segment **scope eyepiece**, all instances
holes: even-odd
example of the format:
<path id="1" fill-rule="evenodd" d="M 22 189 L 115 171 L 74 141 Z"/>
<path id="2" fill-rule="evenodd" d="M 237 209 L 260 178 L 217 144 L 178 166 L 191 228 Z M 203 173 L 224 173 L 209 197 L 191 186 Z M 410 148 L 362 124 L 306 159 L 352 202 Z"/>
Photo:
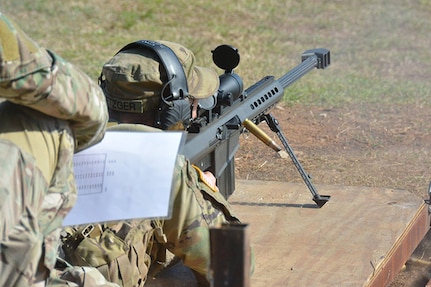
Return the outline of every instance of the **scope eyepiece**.
<path id="1" fill-rule="evenodd" d="M 217 91 L 215 94 L 210 96 L 210 97 L 202 99 L 199 99 L 198 104 L 200 108 L 206 110 L 210 110 L 214 108 L 217 104 Z"/>

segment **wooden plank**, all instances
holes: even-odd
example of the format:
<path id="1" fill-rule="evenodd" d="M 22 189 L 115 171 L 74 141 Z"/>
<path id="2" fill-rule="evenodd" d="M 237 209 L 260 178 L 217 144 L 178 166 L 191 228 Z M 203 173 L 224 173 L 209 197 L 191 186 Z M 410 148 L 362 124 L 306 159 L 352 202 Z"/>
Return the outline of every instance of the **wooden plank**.
<path id="1" fill-rule="evenodd" d="M 238 180 L 236 190 L 229 200 L 242 222 L 248 224 L 248 232 L 255 254 L 256 268 L 251 280 L 251 287 L 286 286 L 339 286 L 343 287 L 356 286 L 379 287 L 388 285 L 395 277 L 429 229 L 430 222 L 428 207 L 423 200 L 407 191 L 381 188 L 315 185 L 320 195 L 331 195 L 331 199 L 321 208 L 317 208 L 307 187 L 302 183 L 256 181 Z M 154 287 L 171 286 L 197 286 L 192 274 L 186 267 L 178 264 L 164 272 L 155 280 L 150 280 L 146 285 Z"/>
<path id="2" fill-rule="evenodd" d="M 238 181 L 236 191 L 229 200 L 242 221 L 249 224 L 252 244 L 254 248 L 256 260 L 256 269 L 251 281 L 253 287 L 268 286 L 329 286 L 378 286 L 372 284 L 382 274 L 391 281 L 402 265 L 393 267 L 391 263 L 395 256 L 403 255 L 404 263 L 429 229 L 429 218 L 423 200 L 406 191 L 380 188 L 349 187 L 343 186 L 316 186 L 320 194 L 331 195 L 331 199 L 320 209 L 316 207 L 308 190 L 304 184 L 280 182 Z M 406 238 L 412 239 L 409 247 L 398 252 L 394 252 Z"/>
<path id="3" fill-rule="evenodd" d="M 425 237 L 430 225 L 429 216 L 428 205 L 424 203 L 418 210 L 418 211 L 406 229 L 393 245 L 392 248 L 376 269 L 378 269 L 370 277 L 369 284 L 366 286 L 375 287 L 386 286 L 395 279 L 396 275 L 413 253 L 424 237 Z"/>

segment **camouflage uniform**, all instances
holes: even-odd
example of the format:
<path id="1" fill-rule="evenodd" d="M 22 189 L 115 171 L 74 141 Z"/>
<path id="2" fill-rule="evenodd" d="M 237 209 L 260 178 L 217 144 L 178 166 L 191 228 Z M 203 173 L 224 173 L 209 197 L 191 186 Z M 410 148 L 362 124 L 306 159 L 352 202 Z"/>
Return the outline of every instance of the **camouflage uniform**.
<path id="1" fill-rule="evenodd" d="M 100 141 L 103 137 L 108 116 L 104 97 L 98 86 L 79 70 L 55 54 L 40 47 L 32 40 L 14 23 L 0 12 L 0 147 L 1 159 L 0 170 L 2 175 L 0 181 L 0 238 L 1 242 L 0 257 L 0 286 L 31 286 L 37 283 L 44 284 L 54 267 L 59 239 L 59 229 L 66 214 L 70 211 L 76 200 L 76 189 L 74 181 L 72 160 L 74 152 L 84 149 Z"/>
<path id="2" fill-rule="evenodd" d="M 158 219 L 116 223 L 108 226 L 97 225 L 94 232 L 89 233 L 87 238 L 77 237 L 90 225 L 77 227 L 73 230 L 68 230 L 68 236 L 64 240 L 65 259 L 74 265 L 91 266 L 97 267 L 102 274 L 110 281 L 124 287 L 137 286 L 143 286 L 149 274 L 150 267 L 152 275 L 156 274 L 165 264 L 166 249 L 182 260 L 184 264 L 191 268 L 202 286 L 208 286 L 207 277 L 210 261 L 209 227 L 231 222 L 239 222 L 231 210 L 230 206 L 216 187 L 212 187 L 206 183 L 201 171 L 180 155 L 175 165 L 172 193 L 173 201 L 171 219 L 167 220 Z M 144 132 L 157 130 L 147 126 L 130 124 L 121 124 L 112 126 L 108 130 Z M 107 247 L 104 243 L 109 236 L 111 242 L 126 241 L 127 252 L 122 251 L 119 245 L 114 244 Z M 126 228 L 129 234 L 123 232 Z"/>
<path id="3" fill-rule="evenodd" d="M 167 248 L 174 254 L 183 260 L 184 264 L 189 267 L 202 276 L 206 277 L 209 269 L 210 259 L 210 252 L 209 227 L 214 227 L 219 226 L 223 223 L 238 223 L 239 221 L 234 215 L 229 205 L 220 192 L 206 183 L 201 171 L 180 155 L 177 161 L 175 173 L 176 179 L 174 185 L 174 199 L 172 219 L 166 220 L 163 224 L 163 230 L 167 237 Z"/>
<path id="4" fill-rule="evenodd" d="M 93 238 L 91 234 L 76 246 L 71 248 L 67 251 L 70 261 L 76 265 L 84 265 L 97 266 L 107 278 L 123 286 L 142 286 L 147 276 L 149 263 L 153 269 L 159 261 L 163 261 L 165 248 L 181 259 L 185 265 L 191 268 L 202 286 L 210 286 L 207 278 L 210 262 L 210 251 L 209 228 L 230 222 L 240 222 L 232 213 L 230 206 L 218 189 L 207 182 L 202 171 L 180 155 L 177 159 L 174 173 L 172 217 L 168 220 L 144 220 L 152 229 L 146 232 L 152 236 L 145 237 L 142 233 L 137 243 L 133 244 L 131 239 L 120 235 L 121 239 L 129 243 L 129 264 L 118 258 L 104 264 L 95 257 L 106 258 L 110 251 L 102 245 L 101 237 L 109 235 L 97 232 Z M 160 99 L 160 92 L 163 88 L 165 75 L 161 75 L 163 69 L 153 54 L 143 54 L 139 49 L 117 54 L 104 65 L 101 78 L 101 85 L 104 90 L 110 112 L 114 111 L 122 113 L 127 111 L 138 115 L 157 110 Z M 174 51 L 184 69 L 190 94 L 195 98 L 204 98 L 214 94 L 219 85 L 218 75 L 212 70 L 195 66 L 195 59 L 193 53 L 188 49 L 178 44 L 162 41 Z M 140 245 L 143 241 L 147 255 L 151 255 L 151 260 L 146 262 L 142 268 L 138 266 L 141 261 L 130 256 L 135 245 Z M 123 123 L 110 128 L 125 131 L 147 131 L 154 128 L 133 123 L 127 124 Z M 131 278 L 125 272 L 129 274 L 140 274 L 135 282 L 125 282 L 123 278 Z M 112 231 L 119 230 L 124 223 L 119 223 L 104 230 Z M 127 266 L 123 271 L 116 266 Z M 135 105 L 140 108 L 134 109 L 129 108 Z M 81 232 L 86 227 L 80 227 Z"/>

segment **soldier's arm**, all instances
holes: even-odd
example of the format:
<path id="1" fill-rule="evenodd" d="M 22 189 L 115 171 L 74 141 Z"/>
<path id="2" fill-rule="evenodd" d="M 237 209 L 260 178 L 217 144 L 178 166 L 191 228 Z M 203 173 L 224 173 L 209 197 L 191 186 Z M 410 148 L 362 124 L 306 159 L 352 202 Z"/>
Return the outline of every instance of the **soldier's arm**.
<path id="1" fill-rule="evenodd" d="M 24 105 L 56 118 L 67 120 L 73 130 L 75 138 L 75 150 L 79 151 L 96 143 L 103 138 L 108 118 L 107 108 L 104 96 L 99 86 L 77 67 L 69 63 L 56 54 L 41 47 L 20 29 L 20 27 L 0 12 L 0 97 L 20 105 Z"/>

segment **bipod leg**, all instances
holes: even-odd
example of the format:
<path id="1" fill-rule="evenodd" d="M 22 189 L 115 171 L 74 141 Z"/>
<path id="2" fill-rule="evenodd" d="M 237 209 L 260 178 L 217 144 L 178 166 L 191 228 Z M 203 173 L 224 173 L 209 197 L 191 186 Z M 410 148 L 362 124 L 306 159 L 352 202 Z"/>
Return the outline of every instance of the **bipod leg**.
<path id="1" fill-rule="evenodd" d="M 266 114 L 262 116 L 272 131 L 276 133 L 285 148 L 291 159 L 301 176 L 313 196 L 313 201 L 317 204 L 319 208 L 323 206 L 331 197 L 328 195 L 321 195 L 319 194 L 311 181 L 311 176 L 307 173 L 306 173 L 301 164 L 294 153 L 282 131 L 279 125 L 277 120 L 270 114 Z"/>

